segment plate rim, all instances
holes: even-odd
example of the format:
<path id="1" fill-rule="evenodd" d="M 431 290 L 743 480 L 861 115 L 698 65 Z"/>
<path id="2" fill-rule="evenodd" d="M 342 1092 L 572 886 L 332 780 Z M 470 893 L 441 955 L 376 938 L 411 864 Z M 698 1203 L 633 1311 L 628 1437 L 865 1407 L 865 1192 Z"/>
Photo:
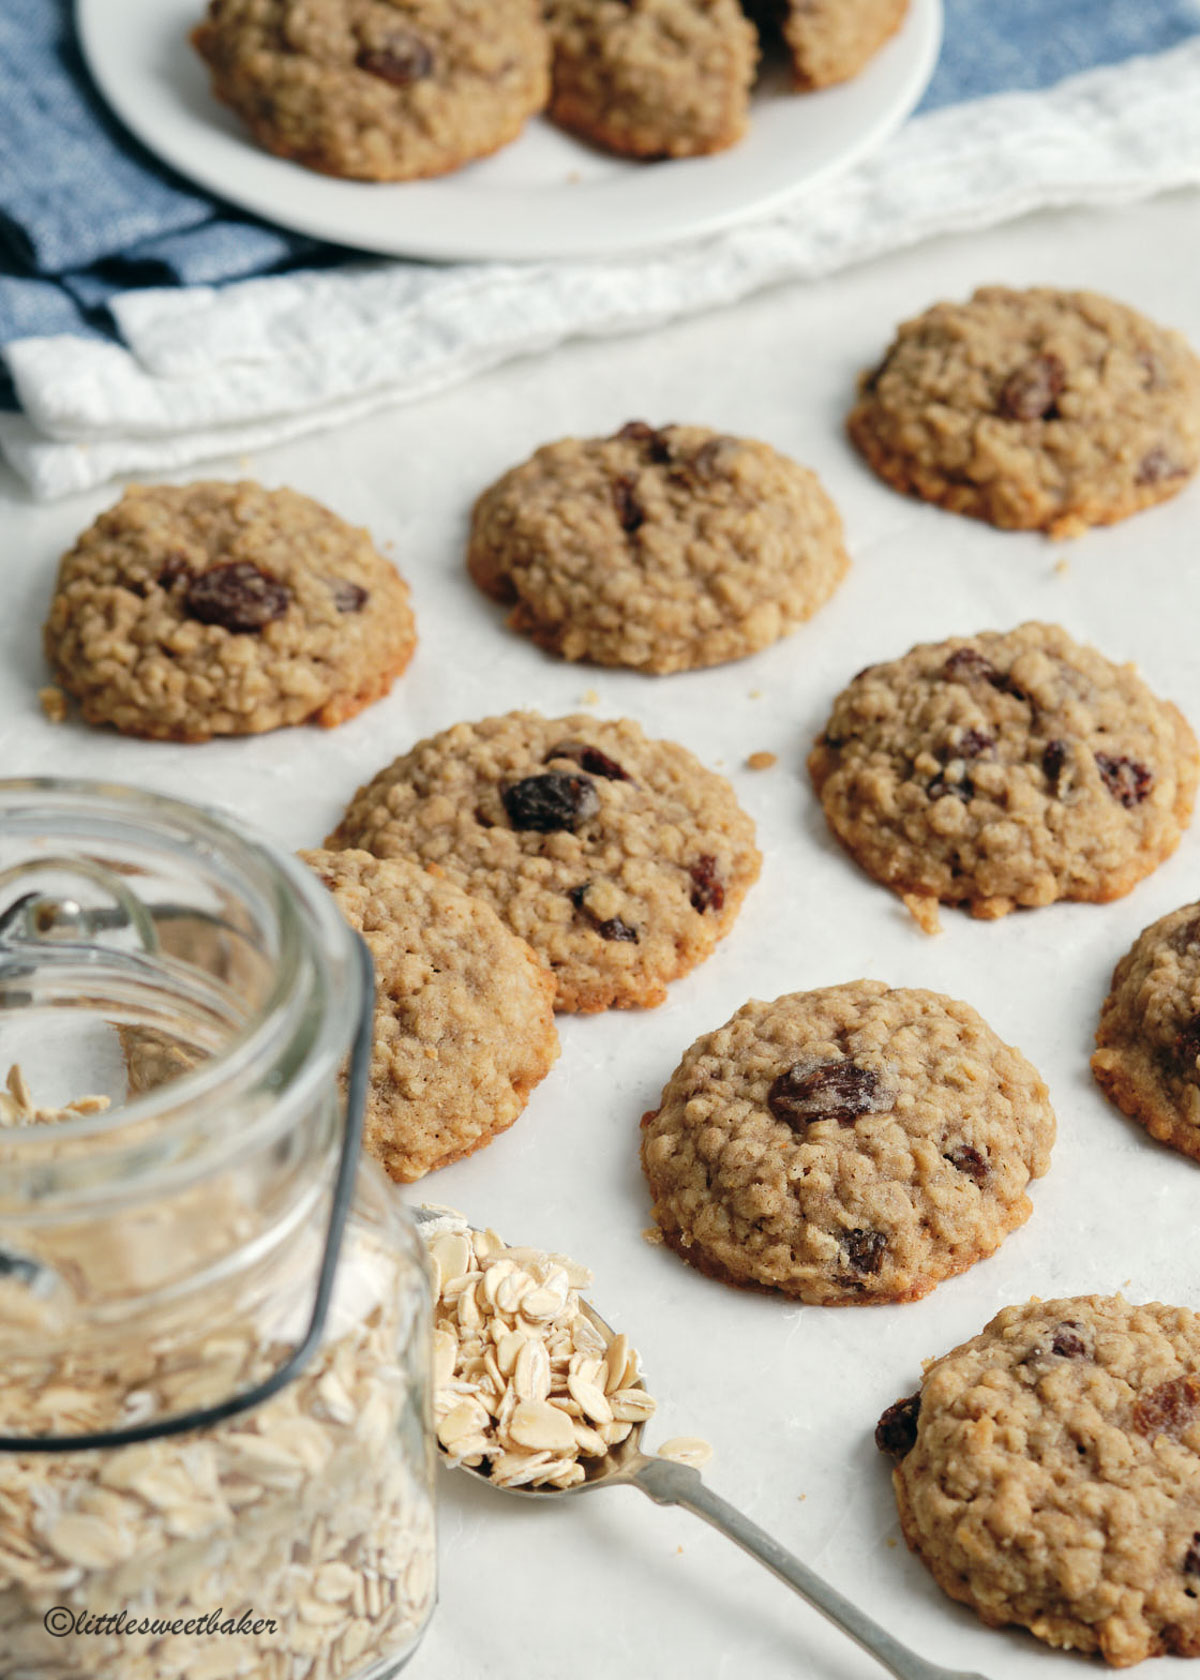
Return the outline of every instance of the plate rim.
<path id="1" fill-rule="evenodd" d="M 883 144 L 914 111 L 930 82 L 939 59 L 944 29 L 944 0 L 912 0 L 899 30 L 879 51 L 887 52 L 905 35 L 914 57 L 901 84 L 854 141 L 795 181 L 780 184 L 736 203 L 701 209 L 666 229 L 650 229 L 628 238 L 573 236 L 565 243 L 549 226 L 544 237 L 472 237 L 473 206 L 468 198 L 460 226 L 449 231 L 442 227 L 407 232 L 403 224 L 389 238 L 367 237 L 288 203 L 282 216 L 266 207 L 264 191 L 239 192 L 219 163 L 162 133 L 156 121 L 145 119 L 134 95 L 141 82 L 130 84 L 114 70 L 101 21 L 117 7 L 127 14 L 128 0 L 74 0 L 75 29 L 86 70 L 109 112 L 154 158 L 221 203 L 279 229 L 370 256 L 445 263 L 580 261 L 595 262 L 654 254 L 710 237 L 755 219 L 765 219 L 835 179 Z M 306 180 L 320 181 L 322 202 L 332 187 L 361 195 L 425 188 L 453 190 L 454 173 L 410 183 L 369 183 L 323 175 L 266 151 L 246 133 L 219 132 L 222 148 L 229 142 L 253 155 L 256 176 L 264 167 L 297 185 Z M 797 98 L 829 99 L 855 86 L 855 80 Z M 650 167 L 702 168 L 708 160 L 698 157 Z M 625 176 L 589 184 L 609 192 L 619 192 Z M 496 193 L 521 195 L 519 189 L 502 188 Z M 732 154 L 714 153 L 714 162 Z"/>

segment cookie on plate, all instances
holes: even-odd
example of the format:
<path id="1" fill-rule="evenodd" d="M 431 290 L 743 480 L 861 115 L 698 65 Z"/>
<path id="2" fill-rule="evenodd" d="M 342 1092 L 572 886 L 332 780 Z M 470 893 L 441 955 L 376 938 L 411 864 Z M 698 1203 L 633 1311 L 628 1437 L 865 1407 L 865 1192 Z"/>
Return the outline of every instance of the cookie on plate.
<path id="1" fill-rule="evenodd" d="M 1100 1655 L 1110 1664 L 1125 1667 L 1157 1654 L 1200 1655 L 1200 1316 L 1159 1302 L 1133 1306 L 1119 1297 L 1084 1296 L 1005 1307 L 979 1335 L 928 1366 L 918 1392 L 888 1408 L 875 1431 L 878 1447 L 897 1458 L 893 1479 L 904 1537 L 947 1594 L 973 1608 L 991 1627 L 1017 1623 L 1051 1646 Z"/>
<path id="2" fill-rule="evenodd" d="M 1200 1160 L 1200 903 L 1192 903 L 1163 917 L 1144 930 L 1116 967 L 1101 1014 L 1091 1066 L 1097 1081 L 1122 1111 L 1141 1122 L 1151 1135 Z"/>
<path id="3" fill-rule="evenodd" d="M 941 303 L 902 326 L 881 364 L 865 376 L 847 424 L 851 438 L 873 469 L 894 488 L 1003 528 L 1043 530 L 1056 537 L 1076 535 L 1089 526 L 1113 522 L 1176 494 L 1200 464 L 1200 362 L 1180 334 L 1160 327 L 1121 304 L 1089 292 L 986 287 L 965 304 Z"/>
<path id="4" fill-rule="evenodd" d="M 1176 706 L 1155 696 L 1130 665 L 1118 666 L 1051 624 L 1027 623 L 1015 629 L 919 645 L 899 659 L 867 667 L 843 690 L 807 762 L 833 834 L 871 876 L 914 901 L 963 905 L 983 919 L 1061 899 L 1105 901 L 1122 896 L 1174 850 L 1191 815 L 1198 773 L 1197 740 Z"/>
<path id="5" fill-rule="evenodd" d="M 746 127 L 749 92 L 758 56 L 757 36 L 735 0 L 584 0 L 547 0 L 546 14 L 553 44 L 553 85 L 549 113 L 556 123 L 609 150 L 642 158 L 678 157 L 715 152 L 736 143 Z"/>
<path id="6" fill-rule="evenodd" d="M 190 38 L 210 69 L 214 94 L 246 122 L 258 142 L 272 152 L 329 175 L 393 182 L 441 174 L 497 150 L 517 136 L 528 117 L 544 107 L 549 93 L 549 43 L 537 0 L 209 0 L 207 15 Z"/>
<path id="7" fill-rule="evenodd" d="M 706 959 L 729 929 L 761 865 L 752 822 L 740 808 L 728 783 L 675 743 L 648 739 L 632 721 L 602 721 L 582 714 L 554 720 L 521 711 L 453 727 L 418 744 L 358 791 L 327 846 L 362 848 L 384 858 L 411 858 L 489 904 L 513 931 L 529 942 L 555 977 L 559 1010 L 584 1012 L 659 1004 L 667 984 Z"/>
<path id="8" fill-rule="evenodd" d="M 859 73 L 898 28 L 907 10 L 908 0 L 757 0 L 746 9 L 780 32 L 791 59 L 795 85 L 802 90 L 812 90 L 846 81 Z"/>
<path id="9" fill-rule="evenodd" d="M 545 1077 L 560 1051 L 553 1015 L 554 983 L 528 945 L 511 934 L 487 905 L 407 861 L 378 859 L 365 852 L 315 850 L 299 853 L 331 892 L 345 919 L 365 938 L 374 962 L 376 981 L 374 1040 L 364 1132 L 365 1146 L 396 1181 L 408 1182 L 475 1151 L 512 1124 L 526 1106 L 530 1090 Z"/>
<path id="10" fill-rule="evenodd" d="M 746 656 L 773 642 L 814 613 L 833 593 L 849 566 L 838 512 L 814 475 L 764 444 L 689 426 L 651 427 L 635 420 L 608 439 L 564 440 L 544 446 L 482 494 L 475 507 L 468 556 L 470 573 L 486 594 L 513 607 L 508 623 L 564 658 L 663 673 L 708 666 Z"/>
<path id="11" fill-rule="evenodd" d="M 255 483 L 214 481 L 180 486 L 134 486 L 83 533 L 62 561 L 45 631 L 45 649 L 63 688 L 80 701 L 85 719 L 138 736 L 185 741 L 254 733 L 311 720 L 328 727 L 340 724 L 387 692 L 415 649 L 416 633 L 407 586 L 362 529 L 351 526 L 324 507 L 290 489 L 267 490 Z"/>
<path id="12" fill-rule="evenodd" d="M 667 1243 L 699 1270 L 730 1284 L 772 1289 L 820 1306 L 911 1301 L 993 1252 L 1032 1212 L 1026 1186 L 1048 1170 L 1056 1123 L 1045 1084 L 1027 1059 L 1000 1039 L 970 1006 L 935 993 L 862 980 L 745 1005 L 728 1023 L 691 1045 L 643 1126 L 641 1158 L 654 1201 L 653 1215 Z"/>

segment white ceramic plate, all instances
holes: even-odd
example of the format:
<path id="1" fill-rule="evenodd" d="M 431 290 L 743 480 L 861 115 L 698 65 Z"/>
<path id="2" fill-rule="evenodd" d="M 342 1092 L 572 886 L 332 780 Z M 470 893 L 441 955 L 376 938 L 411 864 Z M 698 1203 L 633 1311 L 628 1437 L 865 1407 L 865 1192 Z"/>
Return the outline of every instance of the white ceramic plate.
<path id="1" fill-rule="evenodd" d="M 767 76 L 755 95 L 750 132 L 738 146 L 709 158 L 640 164 L 604 156 L 536 118 L 519 140 L 494 157 L 435 180 L 398 184 L 367 184 L 328 178 L 266 153 L 253 143 L 232 114 L 211 97 L 205 67 L 188 43 L 187 32 L 203 12 L 203 0 L 77 0 L 77 19 L 85 58 L 102 93 L 125 125 L 156 155 L 220 198 L 290 229 L 371 252 L 430 259 L 535 259 L 610 255 L 701 236 L 780 204 L 847 167 L 882 141 L 915 106 L 932 73 L 941 39 L 942 0 L 913 0 L 902 29 L 857 78 L 844 86 L 809 95 L 790 94 L 781 75 Z"/>

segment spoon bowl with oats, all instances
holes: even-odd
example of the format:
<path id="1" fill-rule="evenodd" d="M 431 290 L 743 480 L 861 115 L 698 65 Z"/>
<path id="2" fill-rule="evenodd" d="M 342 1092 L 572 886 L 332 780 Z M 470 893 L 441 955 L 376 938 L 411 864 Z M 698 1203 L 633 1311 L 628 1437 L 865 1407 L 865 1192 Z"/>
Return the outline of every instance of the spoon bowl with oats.
<path id="1" fill-rule="evenodd" d="M 589 1271 L 562 1256 L 505 1244 L 494 1231 L 474 1229 L 452 1210 L 422 1206 L 414 1210 L 431 1259 L 435 1300 L 433 1350 L 435 1429 L 445 1462 L 508 1494 L 540 1501 L 616 1486 L 634 1485 L 656 1503 L 688 1509 L 741 1547 L 877 1660 L 897 1680 L 983 1680 L 982 1676 L 941 1668 L 911 1651 L 704 1482 L 698 1467 L 712 1455 L 707 1443 L 695 1438 L 674 1438 L 654 1453 L 643 1450 L 643 1432 L 657 1405 L 644 1386 L 637 1352 L 578 1293 L 592 1282 Z"/>

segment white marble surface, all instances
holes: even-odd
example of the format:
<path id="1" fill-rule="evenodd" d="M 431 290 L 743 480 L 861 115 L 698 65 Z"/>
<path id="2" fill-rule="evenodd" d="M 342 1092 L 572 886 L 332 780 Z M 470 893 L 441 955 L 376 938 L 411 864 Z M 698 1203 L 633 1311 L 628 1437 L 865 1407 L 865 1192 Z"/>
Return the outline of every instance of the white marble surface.
<path id="1" fill-rule="evenodd" d="M 424 1192 L 521 1241 L 565 1249 L 595 1268 L 597 1304 L 638 1344 L 663 1410 L 649 1439 L 697 1432 L 717 1447 L 710 1482 L 931 1659 L 1003 1680 L 1041 1680 L 1081 1669 L 1021 1634 L 991 1632 L 944 1598 L 899 1541 L 888 1476 L 869 1439 L 879 1409 L 915 1384 L 920 1360 L 972 1335 L 1000 1305 L 1030 1296 L 1118 1290 L 1200 1306 L 1193 1234 L 1200 1167 L 1154 1144 L 1104 1102 L 1086 1070 L 1094 1019 L 1113 963 L 1144 924 L 1200 892 L 1200 831 L 1130 897 L 1110 906 L 1063 905 L 985 925 L 948 912 L 941 937 L 929 939 L 831 843 L 802 771 L 804 754 L 834 692 L 858 667 L 925 639 L 1047 616 L 1141 670 L 1200 723 L 1198 485 L 1167 506 L 1065 546 L 992 531 L 898 498 L 873 480 L 844 443 L 840 425 L 855 371 L 878 355 L 896 319 L 987 280 L 1095 285 L 1200 339 L 1200 198 L 1191 193 L 1117 211 L 1048 214 L 996 231 L 926 245 L 817 285 L 780 289 L 736 308 L 647 336 L 579 345 L 503 369 L 440 398 L 212 470 L 294 485 L 373 529 L 413 584 L 422 640 L 413 668 L 388 699 L 344 728 L 190 747 L 148 744 L 42 719 L 35 692 L 45 678 L 37 641 L 58 554 L 112 491 L 35 509 L 9 476 L 0 480 L 0 766 L 5 774 L 55 772 L 110 777 L 222 803 L 291 847 L 319 841 L 356 785 L 418 736 L 460 719 L 525 704 L 562 714 L 592 693 L 597 714 L 629 713 L 727 771 L 758 824 L 767 864 L 731 938 L 655 1012 L 562 1021 L 563 1057 L 512 1131 L 487 1150 L 425 1182 Z M 824 1310 L 725 1291 L 640 1239 L 649 1214 L 636 1158 L 638 1123 L 689 1042 L 746 1000 L 866 974 L 966 997 L 1047 1075 L 1061 1126 L 1052 1172 L 1034 1190 L 1035 1216 L 992 1258 L 918 1303 L 895 1309 Z M 819 469 L 845 513 L 855 567 L 836 599 L 808 626 L 751 662 L 660 680 L 560 665 L 511 635 L 466 578 L 460 558 L 471 497 L 501 470 L 553 435 L 605 431 L 633 417 L 694 419 L 764 437 Z M 623 1490 L 537 1509 L 443 1474 L 441 1603 L 412 1680 L 642 1680 L 867 1680 L 879 1670 L 757 1567 L 696 1521 Z M 780 755 L 768 773 L 742 768 L 758 748 Z"/>

